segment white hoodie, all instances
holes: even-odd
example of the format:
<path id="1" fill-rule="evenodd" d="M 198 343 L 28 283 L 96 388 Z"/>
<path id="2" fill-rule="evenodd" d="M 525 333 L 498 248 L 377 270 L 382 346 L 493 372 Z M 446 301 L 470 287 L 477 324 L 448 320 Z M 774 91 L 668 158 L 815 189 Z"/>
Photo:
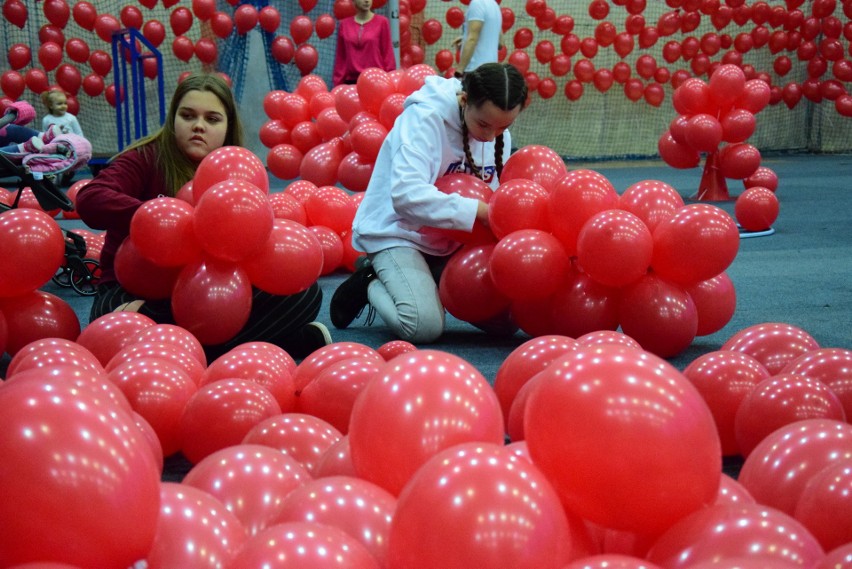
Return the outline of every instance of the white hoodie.
<path id="1" fill-rule="evenodd" d="M 368 187 L 353 222 L 352 238 L 356 249 L 370 253 L 397 246 L 412 247 L 430 255 L 448 255 L 458 248 L 458 243 L 435 232 L 421 230 L 427 227 L 472 231 L 479 200 L 442 193 L 433 183 L 443 175 L 458 172 L 471 172 L 464 155 L 458 97 L 462 89 L 460 80 L 431 76 L 426 78 L 425 85 L 406 99 L 404 110 L 387 136 L 378 155 Z M 494 142 L 480 142 L 469 137 L 470 150 L 477 166 L 484 166 L 482 177 L 495 190 L 498 185 L 494 156 Z M 511 138 L 508 130 L 504 132 L 504 164 L 511 151 Z"/>

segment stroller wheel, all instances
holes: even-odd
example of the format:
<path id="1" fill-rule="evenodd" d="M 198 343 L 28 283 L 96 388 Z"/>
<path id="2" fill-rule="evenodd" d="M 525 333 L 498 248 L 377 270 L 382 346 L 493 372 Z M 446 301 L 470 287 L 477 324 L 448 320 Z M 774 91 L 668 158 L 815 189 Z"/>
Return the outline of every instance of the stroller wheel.
<path id="1" fill-rule="evenodd" d="M 61 287 L 67 288 L 72 286 L 71 281 L 71 271 L 69 267 L 65 266 L 61 266 L 57 271 L 55 275 L 52 277 L 52 281 L 56 284 Z"/>
<path id="2" fill-rule="evenodd" d="M 81 260 L 84 270 L 76 269 L 71 269 L 70 278 L 71 287 L 79 294 L 85 296 L 92 296 L 96 294 L 97 290 L 97 285 L 101 275 L 101 271 L 98 260 L 86 258 Z"/>

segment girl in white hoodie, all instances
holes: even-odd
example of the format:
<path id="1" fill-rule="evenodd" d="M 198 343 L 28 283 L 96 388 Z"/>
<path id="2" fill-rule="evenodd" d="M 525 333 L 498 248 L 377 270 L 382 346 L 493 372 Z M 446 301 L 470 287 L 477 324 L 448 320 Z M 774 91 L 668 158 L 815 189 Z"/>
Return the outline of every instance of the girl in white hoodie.
<path id="1" fill-rule="evenodd" d="M 401 339 L 416 343 L 431 343 L 443 333 L 444 312 L 433 270 L 438 273 L 459 243 L 427 228 L 437 228 L 472 231 L 475 220 L 488 224 L 488 208 L 486 203 L 476 199 L 441 192 L 434 184 L 440 176 L 464 171 L 479 177 L 496 189 L 502 168 L 510 153 L 511 139 L 508 129 L 525 105 L 528 90 L 523 76 L 511 64 L 487 63 L 466 74 L 462 80 L 428 76 L 423 87 L 406 99 L 404 109 L 381 147 L 369 185 L 353 222 L 352 238 L 355 248 L 366 253 L 355 272 L 335 290 L 330 307 L 332 323 L 339 328 L 346 328 L 368 303 Z"/>

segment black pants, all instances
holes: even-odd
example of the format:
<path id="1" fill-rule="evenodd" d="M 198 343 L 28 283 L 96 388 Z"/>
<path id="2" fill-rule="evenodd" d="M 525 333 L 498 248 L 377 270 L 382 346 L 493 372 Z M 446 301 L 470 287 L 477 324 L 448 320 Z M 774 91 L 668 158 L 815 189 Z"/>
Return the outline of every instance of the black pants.
<path id="1" fill-rule="evenodd" d="M 315 320 L 320 310 L 322 299 L 322 291 L 315 282 L 311 287 L 301 293 L 285 296 L 273 295 L 255 288 L 253 290 L 252 307 L 248 321 L 236 336 L 227 342 L 213 346 L 204 346 L 209 362 L 240 344 L 248 342 L 268 342 L 279 346 L 291 353 L 295 358 L 300 350 L 298 334 L 306 324 Z M 117 282 L 99 285 L 90 313 L 90 321 L 113 311 L 122 304 L 141 299 L 124 290 Z M 169 300 L 151 301 L 147 299 L 138 312 L 161 324 L 175 324 Z"/>

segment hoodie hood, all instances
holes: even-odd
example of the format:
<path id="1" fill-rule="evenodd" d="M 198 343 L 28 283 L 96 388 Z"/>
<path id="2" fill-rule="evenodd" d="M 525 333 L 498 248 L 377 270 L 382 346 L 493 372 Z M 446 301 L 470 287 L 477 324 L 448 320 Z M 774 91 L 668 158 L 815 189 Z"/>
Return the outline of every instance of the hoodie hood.
<path id="1" fill-rule="evenodd" d="M 461 123 L 457 104 L 453 106 L 452 102 L 457 101 L 458 94 L 462 91 L 462 83 L 456 78 L 447 79 L 436 75 L 425 77 L 425 83 L 421 88 L 407 97 L 404 103 L 404 108 L 418 105 L 422 105 L 437 112 L 450 129 L 457 131 L 461 131 Z"/>

